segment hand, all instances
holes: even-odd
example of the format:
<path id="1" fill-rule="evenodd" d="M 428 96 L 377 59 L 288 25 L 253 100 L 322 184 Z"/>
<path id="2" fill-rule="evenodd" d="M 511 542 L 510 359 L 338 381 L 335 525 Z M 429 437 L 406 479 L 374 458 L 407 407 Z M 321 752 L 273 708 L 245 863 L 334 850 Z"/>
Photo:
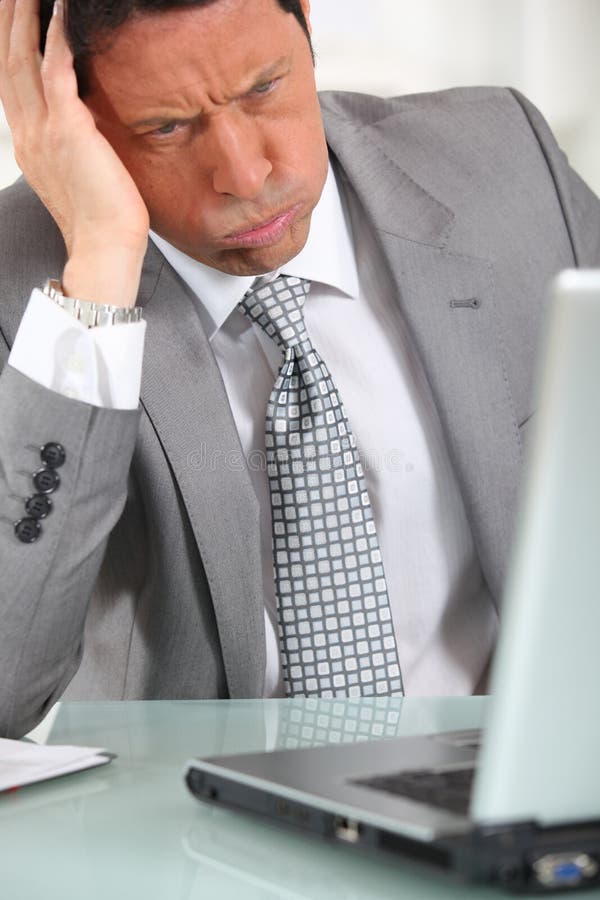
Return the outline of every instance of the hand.
<path id="1" fill-rule="evenodd" d="M 52 215 L 61 231 L 67 248 L 68 260 L 63 276 L 63 290 L 81 299 L 127 306 L 135 303 L 149 226 L 148 212 L 131 177 L 108 142 L 96 128 L 92 114 L 78 96 L 72 55 L 64 34 L 62 1 L 58 0 L 48 31 L 44 56 L 39 51 L 39 0 L 0 0 L 0 96 L 12 134 L 16 160 L 28 182 Z"/>

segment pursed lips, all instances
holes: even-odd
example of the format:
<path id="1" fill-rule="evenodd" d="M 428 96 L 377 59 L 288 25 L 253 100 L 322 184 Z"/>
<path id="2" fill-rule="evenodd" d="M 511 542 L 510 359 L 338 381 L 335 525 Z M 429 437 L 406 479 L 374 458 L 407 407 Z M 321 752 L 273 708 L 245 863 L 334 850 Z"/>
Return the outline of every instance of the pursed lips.
<path id="1" fill-rule="evenodd" d="M 280 213 L 269 219 L 265 220 L 242 231 L 231 234 L 224 238 L 224 243 L 248 246 L 259 246 L 274 242 L 282 236 L 300 212 L 301 204 L 296 205 Z"/>

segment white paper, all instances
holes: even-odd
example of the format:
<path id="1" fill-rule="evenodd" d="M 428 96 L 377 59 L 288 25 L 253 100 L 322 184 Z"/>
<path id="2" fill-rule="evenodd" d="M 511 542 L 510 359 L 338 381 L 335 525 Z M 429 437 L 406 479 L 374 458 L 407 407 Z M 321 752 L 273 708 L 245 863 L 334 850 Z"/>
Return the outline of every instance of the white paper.
<path id="1" fill-rule="evenodd" d="M 33 783 L 104 764 L 114 756 L 101 748 L 95 748 L 64 745 L 39 745 L 31 743 L 0 738 L 0 792 L 24 786 Z"/>

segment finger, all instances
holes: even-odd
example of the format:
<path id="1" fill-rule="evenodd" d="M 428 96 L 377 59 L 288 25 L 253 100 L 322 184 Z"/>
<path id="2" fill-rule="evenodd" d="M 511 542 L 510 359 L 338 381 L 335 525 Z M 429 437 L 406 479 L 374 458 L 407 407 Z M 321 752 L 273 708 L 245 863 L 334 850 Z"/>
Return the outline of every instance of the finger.
<path id="1" fill-rule="evenodd" d="M 0 96 L 9 124 L 14 117 L 18 110 L 18 106 L 7 70 L 10 41 L 10 37 L 14 16 L 15 0 L 0 0 Z"/>
<path id="2" fill-rule="evenodd" d="M 14 16 L 15 4 L 15 0 L 1 0 L 0 5 L 0 68 L 4 69 L 7 59 L 10 40 L 10 34 Z"/>
<path id="3" fill-rule="evenodd" d="M 64 5 L 62 0 L 55 0 L 54 10 L 47 34 L 45 52 L 41 70 L 46 101 L 49 109 L 56 108 L 60 114 L 64 101 L 75 99 L 78 93 L 77 84 L 73 63 L 73 55 L 65 35 L 64 18 Z"/>
<path id="4" fill-rule="evenodd" d="M 39 49 L 40 24 L 39 19 L 39 0 L 16 0 L 10 37 L 7 64 L 7 73 L 19 105 L 29 121 L 45 111 L 45 105 L 40 72 L 42 58 Z"/>

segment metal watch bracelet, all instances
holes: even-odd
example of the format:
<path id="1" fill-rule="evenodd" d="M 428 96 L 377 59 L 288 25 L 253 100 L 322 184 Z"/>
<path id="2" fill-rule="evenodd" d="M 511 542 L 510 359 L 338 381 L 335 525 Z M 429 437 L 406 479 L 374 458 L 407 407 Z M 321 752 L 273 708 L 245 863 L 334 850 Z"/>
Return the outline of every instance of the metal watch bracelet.
<path id="1" fill-rule="evenodd" d="M 142 318 L 142 311 L 140 307 L 123 307 L 86 301 L 66 296 L 62 292 L 62 287 L 59 281 L 48 278 L 42 291 L 60 307 L 88 328 L 102 326 L 139 322 Z"/>

